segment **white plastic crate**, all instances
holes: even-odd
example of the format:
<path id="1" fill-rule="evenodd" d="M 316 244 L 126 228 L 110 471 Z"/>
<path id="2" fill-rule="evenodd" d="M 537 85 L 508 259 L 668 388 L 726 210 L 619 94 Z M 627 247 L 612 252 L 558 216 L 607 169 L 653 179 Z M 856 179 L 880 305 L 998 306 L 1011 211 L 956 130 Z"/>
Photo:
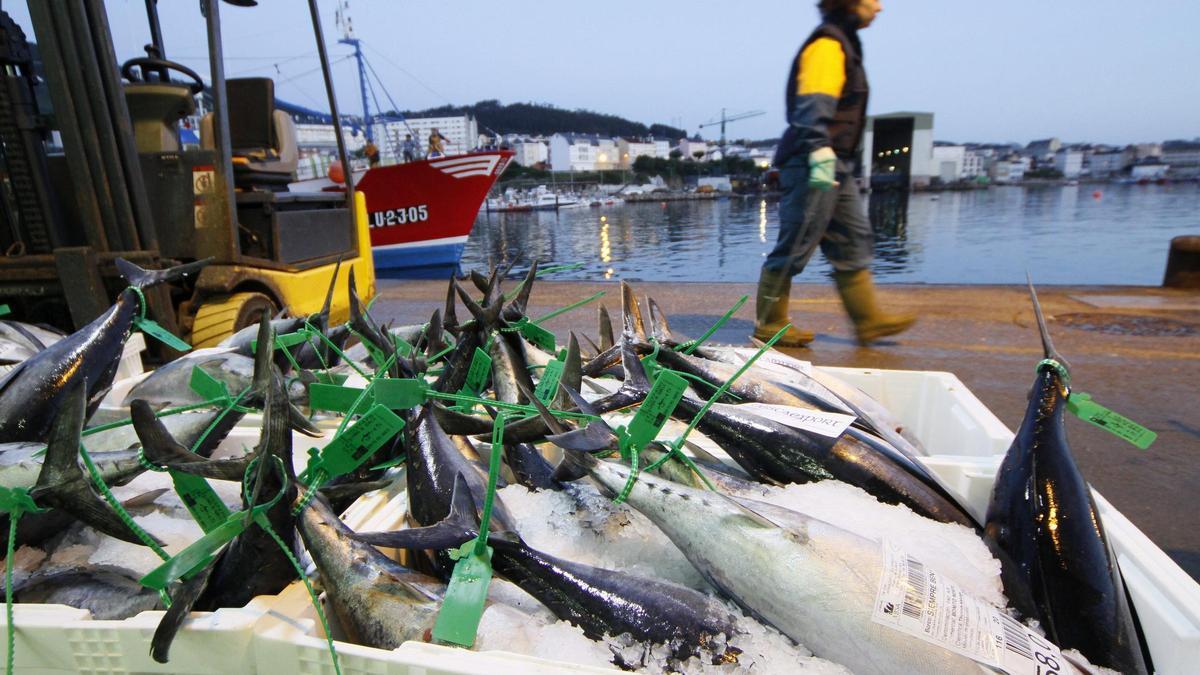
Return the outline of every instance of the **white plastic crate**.
<path id="1" fill-rule="evenodd" d="M 327 646 L 304 586 L 297 581 L 277 596 L 257 598 L 244 608 L 193 614 L 174 641 L 171 664 L 158 664 L 148 656 L 149 642 L 163 612 L 146 612 L 125 621 L 95 621 L 85 611 L 59 605 L 16 605 L 16 665 L 22 673 L 333 673 Z M 1014 435 L 952 373 L 824 368 L 859 387 L 895 412 L 932 453 L 925 461 L 977 515 L 985 510 L 994 474 Z M 1139 616 L 1158 674 L 1191 673 L 1200 661 L 1200 587 L 1098 493 L 1096 500 Z M 391 652 L 337 642 L 341 670 L 348 675 L 360 673 L 434 675 L 469 673 L 563 673 L 616 672 L 501 652 L 478 652 L 410 642 Z M 387 529 L 403 512 L 403 490 L 367 494 L 343 515 L 352 528 Z M 225 443 L 253 444 L 257 439 L 258 416 L 249 415 Z M 296 436 L 296 460 L 303 461 L 306 449 L 322 442 Z"/>

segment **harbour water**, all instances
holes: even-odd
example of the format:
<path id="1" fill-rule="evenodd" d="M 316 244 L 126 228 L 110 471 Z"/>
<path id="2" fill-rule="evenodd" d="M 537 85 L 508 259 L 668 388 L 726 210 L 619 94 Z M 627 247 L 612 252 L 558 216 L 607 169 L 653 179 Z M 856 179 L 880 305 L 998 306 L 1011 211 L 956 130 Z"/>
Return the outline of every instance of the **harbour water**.
<path id="1" fill-rule="evenodd" d="M 897 283 L 1023 283 L 1028 269 L 1039 284 L 1097 284 L 1160 285 L 1171 237 L 1200 233 L 1200 183 L 1167 185 L 1090 185 L 1031 187 L 1002 187 L 964 192 L 871 194 L 869 211 L 876 235 L 875 271 L 879 281 Z M 461 262 L 464 269 L 483 268 L 505 260 L 581 263 L 581 268 L 557 274 L 555 278 L 753 282 L 778 233 L 778 203 L 760 199 L 729 198 L 710 201 L 656 202 L 544 212 L 480 213 Z M 831 270 L 819 252 L 797 281 L 819 281 Z"/>

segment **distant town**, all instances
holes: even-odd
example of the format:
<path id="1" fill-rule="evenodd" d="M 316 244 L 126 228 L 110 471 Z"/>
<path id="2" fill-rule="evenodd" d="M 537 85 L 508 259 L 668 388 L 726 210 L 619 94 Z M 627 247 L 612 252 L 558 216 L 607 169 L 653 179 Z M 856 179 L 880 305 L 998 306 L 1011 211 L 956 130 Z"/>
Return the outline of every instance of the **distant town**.
<path id="1" fill-rule="evenodd" d="M 1145 182 L 1200 180 L 1200 138 L 1119 145 L 1063 141 L 1054 136 L 1025 143 L 955 143 L 935 140 L 933 112 L 899 112 L 871 116 L 863 141 L 864 182 L 873 187 L 894 187 L 914 189 L 970 188 L 996 184 L 1078 181 Z M 590 174 L 600 172 L 644 172 L 655 164 L 646 159 L 703 164 L 743 159 L 736 166 L 769 169 L 775 150 L 775 140 L 715 142 L 694 137 L 668 137 L 661 135 L 615 135 L 561 131 L 550 133 L 505 133 L 488 128 L 470 113 L 431 117 L 399 116 L 377 120 L 371 124 L 370 139 L 384 164 L 401 161 L 405 138 L 410 135 L 420 150 L 427 148 L 429 135 L 435 128 L 446 140 L 446 154 L 459 154 L 480 148 L 505 147 L 515 152 L 514 162 L 521 167 L 556 174 Z M 336 153 L 335 137 L 327 116 L 281 102 L 277 103 L 297 120 L 302 174 L 323 175 Z M 349 117 L 343 128 L 350 151 L 361 158 L 369 138 L 364 124 Z"/>

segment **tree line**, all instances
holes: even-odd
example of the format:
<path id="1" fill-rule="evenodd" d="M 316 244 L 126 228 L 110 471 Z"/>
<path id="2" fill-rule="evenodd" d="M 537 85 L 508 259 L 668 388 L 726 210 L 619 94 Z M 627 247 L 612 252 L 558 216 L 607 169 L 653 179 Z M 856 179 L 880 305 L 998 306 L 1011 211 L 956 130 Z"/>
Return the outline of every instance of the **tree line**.
<path id="1" fill-rule="evenodd" d="M 493 99 L 462 106 L 447 105 L 418 111 L 402 111 L 402 115 L 413 118 L 470 115 L 475 118 L 481 131 L 487 133 L 540 135 L 571 132 L 586 134 L 596 134 L 607 137 L 644 137 L 651 136 L 676 140 L 688 136 L 685 130 L 661 124 L 646 125 L 614 115 L 585 110 L 566 110 L 549 104 L 527 103 L 504 104 Z"/>

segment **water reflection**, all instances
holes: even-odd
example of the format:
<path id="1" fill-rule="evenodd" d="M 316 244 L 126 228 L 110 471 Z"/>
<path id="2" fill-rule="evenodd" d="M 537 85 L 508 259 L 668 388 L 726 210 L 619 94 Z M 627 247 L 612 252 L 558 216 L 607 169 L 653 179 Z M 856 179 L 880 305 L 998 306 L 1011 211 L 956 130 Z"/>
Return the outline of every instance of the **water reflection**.
<path id="1" fill-rule="evenodd" d="M 1039 283 L 1159 284 L 1171 236 L 1194 233 L 1200 208 L 1200 185 L 1163 186 L 1105 185 L 1101 200 L 1091 197 L 1093 186 L 1024 188 L 997 186 L 987 190 L 913 194 L 877 192 L 870 197 L 868 210 L 876 238 L 876 274 L 883 281 L 946 283 L 1021 283 L 1028 268 Z M 778 233 L 778 203 L 734 198 L 723 200 L 637 204 L 547 212 L 480 214 L 464 252 L 463 268 L 486 267 L 510 260 L 583 263 L 583 267 L 556 277 L 585 279 L 616 278 L 657 280 L 753 282 Z M 798 280 L 820 281 L 830 268 L 818 254 Z"/>

